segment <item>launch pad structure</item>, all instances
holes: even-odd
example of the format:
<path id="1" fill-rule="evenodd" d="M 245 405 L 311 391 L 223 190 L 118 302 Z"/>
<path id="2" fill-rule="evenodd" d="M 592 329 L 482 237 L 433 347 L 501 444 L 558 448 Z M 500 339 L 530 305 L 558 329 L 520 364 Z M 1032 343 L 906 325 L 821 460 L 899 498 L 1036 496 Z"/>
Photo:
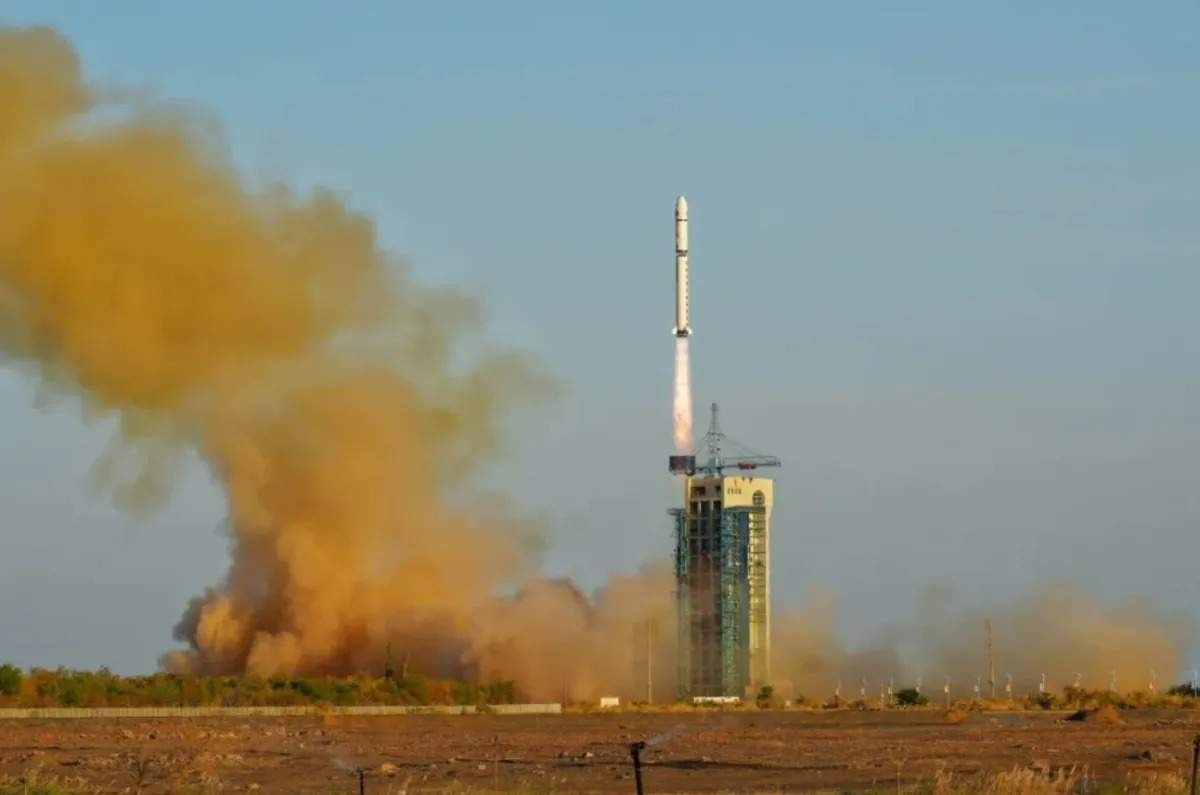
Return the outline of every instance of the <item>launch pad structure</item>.
<path id="1" fill-rule="evenodd" d="M 750 697 L 770 681 L 770 549 L 773 480 L 757 476 L 758 468 L 781 466 L 778 458 L 755 454 L 731 441 L 721 429 L 717 403 L 712 404 L 710 425 L 701 445 L 703 463 L 698 466 L 692 440 L 689 339 L 692 335 L 689 294 L 688 203 L 681 195 L 675 203 L 675 323 L 671 334 L 677 338 L 675 396 L 675 450 L 667 465 L 671 474 L 683 477 L 683 507 L 672 510 L 675 540 L 674 560 L 678 626 L 678 689 L 680 698 L 726 699 Z"/>
<path id="2" fill-rule="evenodd" d="M 710 425 L 702 446 L 705 462 L 683 480 L 684 507 L 670 510 L 674 521 L 676 594 L 678 625 L 678 685 L 680 697 L 751 697 L 770 680 L 770 536 L 774 481 L 753 473 L 759 468 L 780 466 L 777 458 L 730 450 L 737 446 L 721 431 L 718 405 L 712 404 Z"/>

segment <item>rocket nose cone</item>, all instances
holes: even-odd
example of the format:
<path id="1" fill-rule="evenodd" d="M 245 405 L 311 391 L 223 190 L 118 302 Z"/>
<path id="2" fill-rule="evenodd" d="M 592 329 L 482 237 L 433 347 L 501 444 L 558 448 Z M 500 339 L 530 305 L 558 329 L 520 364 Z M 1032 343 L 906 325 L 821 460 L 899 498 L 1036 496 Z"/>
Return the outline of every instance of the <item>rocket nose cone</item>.
<path id="1" fill-rule="evenodd" d="M 685 197 L 679 196 L 677 199 L 675 207 L 675 212 L 678 217 L 686 218 L 688 210 L 688 205 Z"/>

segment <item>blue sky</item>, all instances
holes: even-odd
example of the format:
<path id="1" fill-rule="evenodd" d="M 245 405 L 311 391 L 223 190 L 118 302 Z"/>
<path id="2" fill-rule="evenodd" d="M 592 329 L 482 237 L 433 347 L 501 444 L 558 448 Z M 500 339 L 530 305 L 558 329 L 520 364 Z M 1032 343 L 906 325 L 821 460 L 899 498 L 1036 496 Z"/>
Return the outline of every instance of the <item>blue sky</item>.
<path id="1" fill-rule="evenodd" d="M 519 456 L 494 477 L 554 528 L 545 568 L 598 586 L 606 573 L 667 556 L 674 483 L 668 479 L 673 197 L 687 194 L 692 216 L 694 363 L 698 405 L 719 399 L 728 431 L 751 446 L 779 456 L 773 581 L 778 609 L 796 603 L 815 585 L 837 591 L 848 637 L 909 611 L 919 589 L 933 580 L 954 583 L 970 600 L 1001 598 L 1052 575 L 1078 578 L 1109 598 L 1142 593 L 1170 610 L 1186 610 L 1200 598 L 1191 562 L 1199 517 L 1200 223 L 1200 6 L 1190 2 L 654 3 L 14 3 L 0 7 L 0 23 L 55 25 L 77 46 L 91 80 L 199 105 L 220 124 L 247 178 L 329 186 L 376 220 L 385 245 L 410 259 L 423 281 L 462 285 L 488 301 L 495 340 L 535 351 L 567 387 L 556 409 L 524 429 Z M 166 512 L 134 525 L 88 487 L 88 472 L 108 433 L 69 402 L 45 405 L 28 378 L 0 370 L 0 444 L 21 454 L 0 457 L 0 503 L 7 509 L 0 567 L 0 656 L 22 663 L 151 669 L 186 601 L 222 574 L 221 499 L 197 464 Z"/>

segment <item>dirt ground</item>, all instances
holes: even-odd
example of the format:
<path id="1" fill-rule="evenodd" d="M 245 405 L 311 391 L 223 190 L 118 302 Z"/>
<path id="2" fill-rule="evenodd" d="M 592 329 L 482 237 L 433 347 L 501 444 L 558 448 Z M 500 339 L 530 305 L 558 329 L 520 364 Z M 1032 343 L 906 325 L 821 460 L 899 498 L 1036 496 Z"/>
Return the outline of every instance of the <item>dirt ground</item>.
<path id="1" fill-rule="evenodd" d="M 12 787 L 22 775 L 83 792 L 138 792 L 171 792 L 356 792 L 356 768 L 364 768 L 367 793 L 430 791 L 634 791 L 629 742 L 646 740 L 644 779 L 647 792 L 881 790 L 930 780 L 942 770 L 968 775 L 983 771 L 1084 767 L 1098 781 L 1121 782 L 1133 771 L 1167 771 L 1188 775 L 1193 737 L 1200 731 L 1200 714 L 1181 712 L 1122 712 L 1122 724 L 1066 721 L 1060 713 L 973 713 L 957 724 L 938 711 L 850 712 L 747 712 L 578 714 L 539 716 L 417 716 L 370 718 L 0 721 L 0 779 Z"/>

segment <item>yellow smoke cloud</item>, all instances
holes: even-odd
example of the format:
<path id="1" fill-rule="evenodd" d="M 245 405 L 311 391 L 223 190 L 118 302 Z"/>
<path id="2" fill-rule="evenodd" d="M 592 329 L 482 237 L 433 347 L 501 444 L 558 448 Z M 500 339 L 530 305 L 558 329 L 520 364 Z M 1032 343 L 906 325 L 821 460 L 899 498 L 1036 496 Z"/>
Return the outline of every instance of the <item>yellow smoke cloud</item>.
<path id="1" fill-rule="evenodd" d="M 1139 598 L 1109 603 L 1076 582 L 1049 582 L 1029 590 L 1008 601 L 989 606 L 967 607 L 961 595 L 945 585 L 928 586 L 919 594 L 912 617 L 887 625 L 865 643 L 855 646 L 843 643 L 838 632 L 835 597 L 826 590 L 813 591 L 804 609 L 785 613 L 777 620 L 773 653 L 774 673 L 793 690 L 818 701 L 829 698 L 840 681 L 843 698 L 857 699 L 863 678 L 868 681 L 868 697 L 877 698 L 880 687 L 892 679 L 897 687 L 910 686 L 921 676 L 928 694 L 940 695 L 945 677 L 949 677 L 956 696 L 971 696 L 977 678 L 988 681 L 985 622 L 991 622 L 997 693 L 1002 693 L 1006 675 L 1012 675 L 1015 693 L 1035 692 L 1043 673 L 1048 687 L 1055 691 L 1078 680 L 1087 688 L 1107 688 L 1116 670 L 1118 691 L 1147 691 L 1153 672 L 1159 677 L 1158 686 L 1163 691 L 1181 671 L 1192 632 L 1186 620 L 1161 612 Z"/>
<path id="2" fill-rule="evenodd" d="M 281 186 L 252 191 L 241 181 L 216 137 L 185 110 L 112 100 L 120 91 L 92 91 L 69 44 L 52 30 L 0 28 L 0 359 L 34 371 L 48 387 L 80 393 L 90 411 L 117 419 L 118 438 L 98 470 L 121 507 L 143 510 L 165 496 L 180 452 L 198 450 L 226 492 L 233 560 L 223 581 L 189 604 L 175 632 L 186 647 L 165 659 L 176 670 L 261 673 L 378 671 L 388 643 L 417 669 L 436 674 L 515 678 L 531 698 L 640 696 L 650 675 L 660 698 L 672 691 L 673 629 L 670 572 L 660 568 L 613 580 L 597 599 L 587 599 L 568 583 L 537 580 L 530 564 L 534 533 L 499 503 L 467 499 L 472 474 L 498 450 L 505 413 L 545 393 L 548 381 L 523 355 L 491 351 L 463 364 L 462 343 L 481 326 L 482 307 L 455 291 L 421 287 L 378 244 L 373 223 L 326 191 L 303 197 Z M 1179 665 L 1177 632 L 1141 604 L 1101 609 L 1074 590 L 1037 592 L 995 620 L 998 654 L 1026 654 L 1026 675 L 1103 677 L 1109 669 L 1157 668 L 1165 677 Z M 775 673 L 814 695 L 838 680 L 904 675 L 894 637 L 854 652 L 838 645 L 829 601 L 811 613 L 782 617 L 777 624 Z M 944 626 L 979 626 L 982 617 L 956 615 L 942 622 L 915 621 L 898 634 L 921 638 L 928 659 L 909 666 L 935 678 L 943 668 L 960 680 L 980 672 L 978 635 L 940 633 Z"/>
<path id="3" fill-rule="evenodd" d="M 389 641 L 428 673 L 521 676 L 527 692 L 587 676 L 591 655 L 614 620 L 632 626 L 641 610 L 624 605 L 613 620 L 598 606 L 529 577 L 530 530 L 494 501 L 484 511 L 462 495 L 474 472 L 497 451 L 504 413 L 544 394 L 549 382 L 523 355 L 487 351 L 464 365 L 460 343 L 481 327 L 481 307 L 456 291 L 421 287 L 378 244 L 373 223 L 324 191 L 301 197 L 281 186 L 253 191 L 241 181 L 216 137 L 185 110 L 102 100 L 122 92 L 90 90 L 71 46 L 49 29 L 0 29 L 0 355 L 35 370 L 52 388 L 78 391 L 91 411 L 118 419 L 118 438 L 98 472 L 124 508 L 146 509 L 170 490 L 172 463 L 183 449 L 199 450 L 227 493 L 232 561 L 223 583 L 193 601 L 175 631 L 187 647 L 164 658 L 173 669 L 215 672 L 348 672 L 377 667 Z M 573 621 L 561 633 L 537 625 L 556 610 Z M 495 597 L 508 584 L 527 589 L 514 606 Z M 581 685 L 580 696 L 609 687 L 607 681 Z"/>

